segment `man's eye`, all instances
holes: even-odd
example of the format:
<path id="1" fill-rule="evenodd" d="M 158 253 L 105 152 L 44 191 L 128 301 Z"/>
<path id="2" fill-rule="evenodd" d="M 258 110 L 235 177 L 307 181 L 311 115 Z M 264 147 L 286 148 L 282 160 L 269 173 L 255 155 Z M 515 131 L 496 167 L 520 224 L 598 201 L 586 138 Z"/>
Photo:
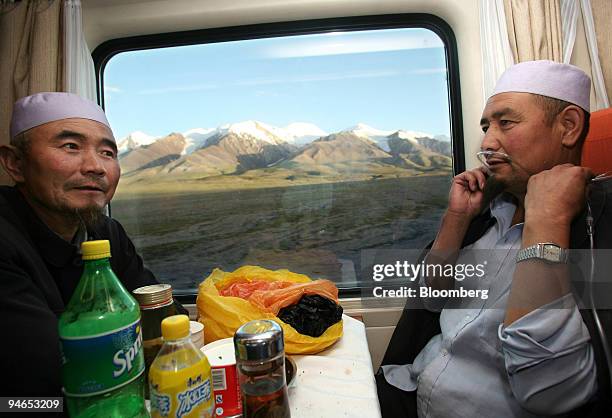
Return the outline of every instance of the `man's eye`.
<path id="1" fill-rule="evenodd" d="M 64 143 L 62 146 L 62 148 L 73 149 L 78 149 L 78 145 L 75 143 Z"/>
<path id="2" fill-rule="evenodd" d="M 489 127 L 487 126 L 482 126 L 481 128 L 484 134 L 485 133 L 486 133 Z"/>
<path id="3" fill-rule="evenodd" d="M 115 158 L 115 153 L 112 151 L 102 151 L 102 153 L 103 155 L 111 158 Z"/>
<path id="4" fill-rule="evenodd" d="M 509 120 L 500 120 L 500 122 L 499 122 L 501 126 L 507 126 L 513 123 L 513 121 Z"/>

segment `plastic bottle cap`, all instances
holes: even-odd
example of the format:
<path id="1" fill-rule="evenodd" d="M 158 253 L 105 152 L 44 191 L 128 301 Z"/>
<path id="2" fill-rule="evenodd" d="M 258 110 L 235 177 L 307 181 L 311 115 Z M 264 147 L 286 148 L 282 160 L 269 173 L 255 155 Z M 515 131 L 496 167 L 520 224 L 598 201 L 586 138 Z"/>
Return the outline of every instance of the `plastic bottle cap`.
<path id="1" fill-rule="evenodd" d="M 82 258 L 84 260 L 91 260 L 107 258 L 111 258 L 110 245 L 109 240 L 97 240 L 93 241 L 86 241 L 81 244 Z"/>
<path id="2" fill-rule="evenodd" d="M 161 325 L 162 336 L 164 340 L 174 340 L 187 337 L 190 335 L 190 323 L 189 319 L 187 315 L 173 315 L 162 320 Z"/>

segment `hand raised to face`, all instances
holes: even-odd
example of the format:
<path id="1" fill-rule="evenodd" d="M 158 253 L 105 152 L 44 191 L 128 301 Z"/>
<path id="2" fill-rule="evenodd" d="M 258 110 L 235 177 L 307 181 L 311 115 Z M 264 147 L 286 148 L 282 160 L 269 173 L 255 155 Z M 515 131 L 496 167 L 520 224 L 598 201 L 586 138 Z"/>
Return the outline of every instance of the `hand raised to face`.
<path id="1" fill-rule="evenodd" d="M 530 177 L 527 186 L 527 193 L 525 199 L 525 220 L 530 221 L 552 223 L 562 225 L 569 225 L 572 221 L 583 209 L 586 199 L 586 189 L 589 181 L 593 174 L 590 169 L 570 164 L 560 164 L 549 170 L 545 170 Z"/>
<path id="2" fill-rule="evenodd" d="M 449 201 L 448 212 L 456 216 L 470 220 L 477 216 L 482 207 L 484 194 L 483 192 L 487 181 L 483 167 L 461 173 L 453 178 L 452 185 L 449 194 Z"/>

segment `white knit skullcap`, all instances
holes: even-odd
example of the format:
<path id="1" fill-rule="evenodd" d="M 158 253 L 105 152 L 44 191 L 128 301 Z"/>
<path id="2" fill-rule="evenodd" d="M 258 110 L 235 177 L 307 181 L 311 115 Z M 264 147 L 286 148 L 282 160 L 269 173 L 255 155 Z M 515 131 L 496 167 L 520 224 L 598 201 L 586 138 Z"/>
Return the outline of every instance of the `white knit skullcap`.
<path id="1" fill-rule="evenodd" d="M 507 92 L 522 92 L 536 94 L 562 100 L 576 105 L 588 112 L 590 111 L 590 96 L 591 80 L 581 69 L 575 66 L 546 60 L 524 62 L 514 65 L 505 71 L 499 79 L 491 96 Z"/>
<path id="2" fill-rule="evenodd" d="M 105 125 L 110 129 L 110 125 L 102 108 L 95 103 L 85 99 L 75 94 L 62 92 L 43 92 L 24 97 L 15 102 L 10 125 L 10 135 L 12 139 L 19 134 L 37 126 L 50 122 L 64 119 L 75 118 L 82 118 L 96 121 Z"/>

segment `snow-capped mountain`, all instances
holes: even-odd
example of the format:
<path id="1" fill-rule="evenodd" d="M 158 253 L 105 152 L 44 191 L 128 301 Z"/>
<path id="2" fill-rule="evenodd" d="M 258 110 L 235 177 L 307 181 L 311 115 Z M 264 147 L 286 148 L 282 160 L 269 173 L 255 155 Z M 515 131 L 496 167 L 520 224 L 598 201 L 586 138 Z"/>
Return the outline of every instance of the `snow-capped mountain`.
<path id="1" fill-rule="evenodd" d="M 297 153 L 292 156 L 288 163 L 296 163 L 300 165 L 312 165 L 331 164 L 351 162 L 362 162 L 375 160 L 389 158 L 389 154 L 383 151 L 368 138 L 356 135 L 354 133 L 345 131 L 336 134 L 332 134 L 314 141 L 303 148 Z"/>
<path id="2" fill-rule="evenodd" d="M 232 134 L 239 136 L 246 136 L 273 145 L 279 145 L 287 142 L 282 137 L 278 135 L 278 128 L 256 121 L 250 120 L 246 121 L 224 125 L 218 128 L 215 133 L 206 142 L 205 146 L 209 146 L 217 143 L 219 138 Z"/>
<path id="3" fill-rule="evenodd" d="M 371 139 L 374 137 L 385 137 L 393 133 L 394 131 L 381 130 L 370 126 L 364 123 L 359 123 L 354 126 L 344 130 L 344 131 L 349 132 L 362 137 L 367 137 Z"/>
<path id="4" fill-rule="evenodd" d="M 136 149 L 131 153 L 120 156 L 124 173 L 151 168 L 168 173 L 203 172 L 208 173 L 224 173 L 266 166 L 287 157 L 296 150 L 295 146 L 285 140 L 282 136 L 286 136 L 293 141 L 301 132 L 290 134 L 279 128 L 260 122 L 251 120 L 221 126 L 215 129 L 203 128 L 192 129 L 180 134 L 175 134 L 165 139 L 163 148 L 154 143 Z M 161 155 L 157 151 L 162 149 L 167 150 L 167 155 Z"/>
<path id="5" fill-rule="evenodd" d="M 438 141 L 450 142 L 450 138 L 446 135 L 441 134 L 440 135 L 436 135 L 435 134 L 434 139 L 440 140 Z"/>
<path id="6" fill-rule="evenodd" d="M 329 135 L 327 133 L 317 126 L 311 123 L 299 122 L 292 123 L 283 128 L 278 128 L 278 134 L 285 139 L 285 141 L 297 146 L 301 146 L 309 143 L 317 139 Z"/>
<path id="7" fill-rule="evenodd" d="M 389 151 L 388 136 L 393 134 L 394 131 L 381 130 L 370 126 L 364 123 L 358 123 L 358 124 L 343 131 L 356 135 L 360 137 L 369 139 L 378 145 L 382 149 L 385 151 Z"/>
<path id="8" fill-rule="evenodd" d="M 118 149 L 119 155 L 142 146 L 149 145 L 156 141 L 159 137 L 152 136 L 140 131 L 136 131 L 131 133 L 127 136 L 119 141 L 117 145 Z"/>
<path id="9" fill-rule="evenodd" d="M 179 158 L 181 151 L 185 149 L 185 138 L 180 133 L 172 133 L 168 135 L 160 138 L 145 146 L 141 146 L 119 156 L 122 170 L 126 173 L 135 170 L 143 169 L 151 167 L 164 165 Z"/>
<path id="10" fill-rule="evenodd" d="M 301 165 L 342 164 L 346 162 L 389 163 L 420 169 L 427 169 L 434 166 L 447 165 L 451 155 L 450 141 L 443 141 L 448 137 L 441 135 L 435 136 L 422 132 L 395 130 L 381 130 L 361 123 L 340 132 L 328 134 L 313 123 L 297 122 L 281 128 L 254 120 L 222 125 L 217 128 L 197 128 L 156 138 L 139 131 L 129 135 L 119 143 L 121 166 L 125 173 L 145 171 L 160 174 L 201 173 L 205 175 L 234 173 L 259 168 L 282 166 L 284 162 Z"/>
<path id="11" fill-rule="evenodd" d="M 208 138 L 205 145 L 173 162 L 165 167 L 164 172 L 173 174 L 190 173 L 220 174 L 239 172 L 264 167 L 286 158 L 295 151 L 295 147 L 270 132 L 266 129 L 262 130 L 254 130 L 252 126 L 230 126 L 217 130 L 212 136 Z"/>
<path id="12" fill-rule="evenodd" d="M 180 155 L 189 155 L 201 148 L 217 143 L 219 139 L 231 133 L 240 136 L 245 136 L 274 145 L 286 143 L 297 146 L 302 146 L 329 134 L 312 123 L 298 122 L 292 123 L 284 127 L 276 127 L 259 121 L 249 120 L 236 123 L 223 125 L 216 128 L 196 128 L 183 132 L 182 135 L 185 139 L 185 147 Z M 120 156 L 126 152 L 143 146 L 147 146 L 165 137 L 155 137 L 140 131 L 135 131 L 119 141 L 118 146 Z"/>
<path id="13" fill-rule="evenodd" d="M 400 130 L 398 131 L 397 132 L 397 137 L 408 140 L 412 142 L 418 142 L 419 137 L 420 138 L 430 138 L 434 137 L 430 134 L 422 132 L 412 131 L 408 131 Z"/>
<path id="14" fill-rule="evenodd" d="M 181 153 L 181 155 L 191 154 L 194 151 L 201 147 L 205 144 L 207 139 L 214 135 L 218 130 L 211 128 L 195 128 L 187 131 L 182 134 L 185 139 L 186 144 L 185 147 Z"/>

